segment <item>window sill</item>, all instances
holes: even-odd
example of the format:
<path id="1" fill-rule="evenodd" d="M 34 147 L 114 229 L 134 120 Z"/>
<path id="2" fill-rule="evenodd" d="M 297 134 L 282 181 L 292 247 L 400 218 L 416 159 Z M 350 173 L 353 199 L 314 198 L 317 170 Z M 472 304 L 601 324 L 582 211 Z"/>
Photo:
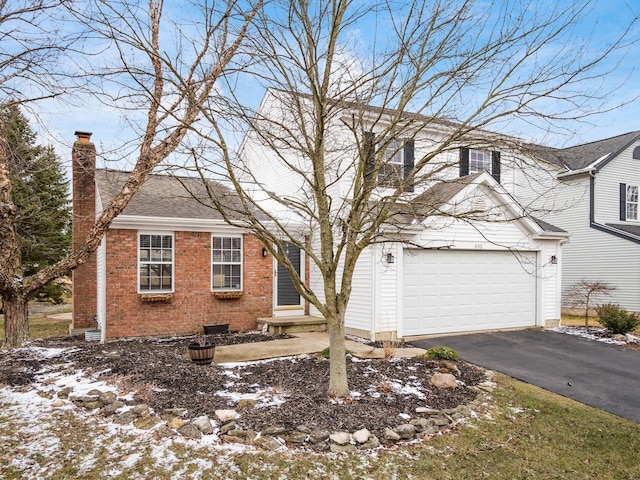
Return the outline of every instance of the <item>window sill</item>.
<path id="1" fill-rule="evenodd" d="M 211 293 L 213 297 L 221 300 L 232 299 L 237 299 L 242 297 L 244 293 L 243 291 L 215 291 Z"/>
<path id="2" fill-rule="evenodd" d="M 147 293 L 138 294 L 139 300 L 143 302 L 160 302 L 169 303 L 173 301 L 174 297 L 174 293 L 153 293 L 155 294 Z"/>

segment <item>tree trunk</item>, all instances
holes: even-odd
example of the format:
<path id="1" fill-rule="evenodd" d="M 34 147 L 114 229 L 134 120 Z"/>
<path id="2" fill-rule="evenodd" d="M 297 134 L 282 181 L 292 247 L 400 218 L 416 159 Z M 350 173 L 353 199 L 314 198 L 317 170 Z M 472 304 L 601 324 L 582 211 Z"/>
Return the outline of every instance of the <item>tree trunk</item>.
<path id="1" fill-rule="evenodd" d="M 7 298 L 3 298 L 3 307 L 5 319 L 4 322 L 4 337 L 3 348 L 17 348 L 22 346 L 29 338 L 28 311 L 28 298 L 22 295 L 18 295 Z"/>
<path id="2" fill-rule="evenodd" d="M 347 379 L 345 342 L 344 333 L 344 318 L 334 318 L 327 318 L 330 343 L 330 375 L 328 393 L 329 397 L 334 398 L 347 398 L 349 395 L 349 391 Z M 336 317 L 340 317 L 342 314 L 336 314 Z"/>

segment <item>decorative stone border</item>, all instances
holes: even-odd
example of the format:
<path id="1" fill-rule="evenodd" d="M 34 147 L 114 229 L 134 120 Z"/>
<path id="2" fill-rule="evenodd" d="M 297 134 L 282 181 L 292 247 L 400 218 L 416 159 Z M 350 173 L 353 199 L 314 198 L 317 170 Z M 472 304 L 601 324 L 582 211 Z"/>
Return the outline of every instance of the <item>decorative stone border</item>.
<path id="1" fill-rule="evenodd" d="M 352 432 L 339 431 L 333 432 L 321 429 L 314 429 L 301 425 L 292 430 L 275 425 L 266 428 L 259 432 L 240 428 L 236 421 L 241 415 L 235 410 L 216 410 L 214 419 L 204 416 L 191 419 L 185 418 L 187 410 L 182 408 L 166 409 L 159 414 L 154 412 L 145 404 L 127 406 L 114 392 L 105 392 L 95 389 L 84 395 L 74 395 L 70 386 L 57 391 L 54 406 L 63 406 L 67 400 L 84 409 L 98 411 L 101 415 L 111 418 L 114 423 L 123 425 L 130 424 L 141 430 L 153 430 L 154 435 L 159 438 L 178 436 L 198 440 L 204 435 L 217 435 L 220 442 L 244 444 L 271 451 L 287 448 L 306 448 L 321 452 L 345 453 L 357 450 L 365 450 L 398 443 L 426 439 L 448 429 L 468 417 L 486 401 L 486 392 L 491 392 L 496 386 L 493 380 L 493 372 L 487 371 L 487 380 L 476 386 L 468 388 L 478 393 L 473 402 L 450 409 L 440 410 L 423 407 L 416 408 L 415 416 L 403 424 L 386 426 L 381 440 L 365 428 Z M 257 402 L 250 400 L 240 400 L 237 409 L 254 408 Z"/>

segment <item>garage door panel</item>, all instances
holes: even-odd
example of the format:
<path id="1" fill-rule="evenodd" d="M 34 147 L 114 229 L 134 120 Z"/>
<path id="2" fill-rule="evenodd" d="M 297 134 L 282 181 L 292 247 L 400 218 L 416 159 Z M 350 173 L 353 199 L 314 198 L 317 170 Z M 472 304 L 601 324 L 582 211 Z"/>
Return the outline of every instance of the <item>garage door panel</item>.
<path id="1" fill-rule="evenodd" d="M 404 256 L 403 315 L 403 336 L 531 326 L 535 325 L 536 299 L 536 277 L 523 269 L 521 263 L 522 259 L 530 266 L 535 264 L 535 253 L 525 253 L 521 259 L 508 252 L 474 251 L 439 251 L 407 250 Z"/>

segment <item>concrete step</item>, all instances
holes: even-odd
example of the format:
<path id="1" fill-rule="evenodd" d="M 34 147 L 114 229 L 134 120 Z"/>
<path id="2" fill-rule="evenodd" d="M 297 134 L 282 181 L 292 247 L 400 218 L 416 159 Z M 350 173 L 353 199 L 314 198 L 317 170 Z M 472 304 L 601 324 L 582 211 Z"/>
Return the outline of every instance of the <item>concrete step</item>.
<path id="1" fill-rule="evenodd" d="M 327 331 L 327 323 L 325 319 L 321 317 L 309 316 L 293 316 L 289 317 L 280 317 L 258 318 L 257 323 L 258 329 L 262 329 L 265 324 L 269 332 L 276 334 L 289 334 L 305 332 L 322 332 Z"/>

